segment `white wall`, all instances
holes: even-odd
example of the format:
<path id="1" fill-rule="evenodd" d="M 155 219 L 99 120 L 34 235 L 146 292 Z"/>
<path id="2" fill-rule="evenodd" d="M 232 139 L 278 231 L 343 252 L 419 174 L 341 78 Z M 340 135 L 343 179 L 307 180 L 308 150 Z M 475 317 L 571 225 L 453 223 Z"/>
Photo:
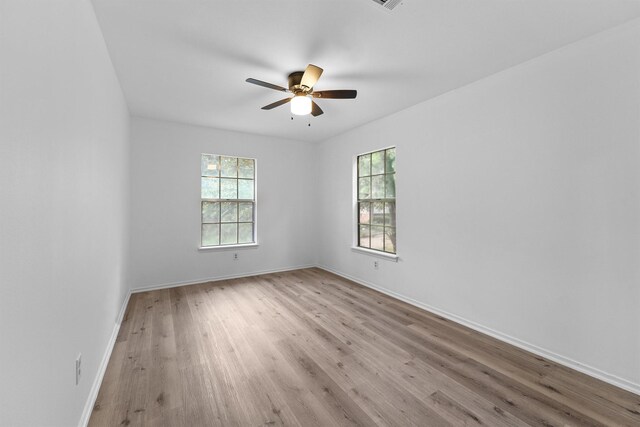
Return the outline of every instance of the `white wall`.
<path id="1" fill-rule="evenodd" d="M 316 262 L 313 238 L 317 229 L 315 211 L 316 188 L 314 180 L 313 144 L 139 118 L 133 118 L 132 123 L 132 287 L 136 288 L 175 283 L 194 282 L 217 278 L 312 265 Z M 257 158 L 257 208 L 258 248 L 199 251 L 200 231 L 200 153 L 210 153 Z M 232 260 L 233 253 L 239 253 L 238 261 Z"/>
<path id="2" fill-rule="evenodd" d="M 321 143 L 318 158 L 323 167 L 319 212 L 323 221 L 320 265 L 462 318 L 534 346 L 567 362 L 575 361 L 590 366 L 592 372 L 640 393 L 640 48 L 640 24 L 636 23 L 604 33 Z M 374 270 L 372 257 L 350 251 L 352 228 L 352 158 L 357 154 L 393 144 L 397 145 L 398 243 L 400 263 L 382 261 L 379 271 Z"/>
<path id="3" fill-rule="evenodd" d="M 0 426 L 72 426 L 78 423 L 127 291 L 128 203 L 129 115 L 90 2 L 77 0 L 41 1 L 1 0 L 0 8 Z M 75 359 L 79 352 L 83 354 L 83 376 L 79 386 L 75 385 Z"/>

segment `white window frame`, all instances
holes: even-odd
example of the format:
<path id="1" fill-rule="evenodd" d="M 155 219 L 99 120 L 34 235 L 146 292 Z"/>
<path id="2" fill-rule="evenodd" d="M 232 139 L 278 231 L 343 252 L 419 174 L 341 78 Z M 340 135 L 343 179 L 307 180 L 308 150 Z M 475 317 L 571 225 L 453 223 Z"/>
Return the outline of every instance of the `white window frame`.
<path id="1" fill-rule="evenodd" d="M 254 165 L 253 187 L 253 242 L 249 243 L 223 244 L 208 246 L 202 246 L 202 225 L 204 224 L 202 214 L 202 203 L 206 201 L 223 202 L 227 201 L 232 202 L 247 202 L 251 199 L 222 199 L 220 193 L 218 199 L 208 199 L 202 197 L 202 179 L 200 179 L 200 194 L 199 207 L 200 225 L 199 229 L 198 250 L 203 251 L 207 251 L 212 250 L 216 251 L 258 247 L 258 205 L 257 200 L 258 196 L 257 192 L 258 182 L 257 178 L 258 174 L 258 162 L 256 158 L 222 154 L 210 153 L 200 153 L 200 165 L 202 165 L 202 156 L 207 155 L 252 160 Z M 201 170 L 200 178 L 204 177 Z M 219 238 L 221 237 L 219 232 Z"/>
<path id="2" fill-rule="evenodd" d="M 396 208 L 396 253 L 391 253 L 359 246 L 359 217 L 358 170 L 358 158 L 364 155 L 394 148 L 397 155 L 397 146 L 392 145 L 357 154 L 352 159 L 352 181 L 353 185 L 352 190 L 352 242 L 351 251 L 397 262 L 399 259 L 397 248 L 397 215 L 398 211 L 397 202 L 397 164 L 394 172 L 396 179 L 396 195 L 394 200 Z"/>

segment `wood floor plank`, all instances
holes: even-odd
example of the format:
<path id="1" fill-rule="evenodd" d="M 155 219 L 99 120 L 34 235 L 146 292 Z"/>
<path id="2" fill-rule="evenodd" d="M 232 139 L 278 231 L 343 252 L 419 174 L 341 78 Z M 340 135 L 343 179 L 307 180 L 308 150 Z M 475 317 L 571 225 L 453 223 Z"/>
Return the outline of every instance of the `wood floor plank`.
<path id="1" fill-rule="evenodd" d="M 157 397 L 146 406 L 146 414 L 152 425 L 169 426 L 174 425 L 185 417 L 184 410 L 182 403 L 183 399 L 180 384 L 181 380 L 177 357 L 177 350 L 170 295 L 170 290 L 162 290 L 155 293 L 154 306 L 146 306 L 153 311 L 151 331 L 153 349 L 151 364 L 149 368 L 151 377 L 146 395 Z"/>
<path id="2" fill-rule="evenodd" d="M 315 303 L 328 312 L 328 316 L 317 316 L 321 322 L 326 320 L 332 329 L 339 332 L 344 336 L 344 340 L 355 349 L 355 356 L 359 362 L 365 362 L 365 365 L 377 369 L 373 374 L 380 375 L 381 370 L 387 374 L 387 381 L 393 381 L 399 388 L 403 388 L 418 398 L 429 401 L 432 394 L 442 394 L 445 388 L 450 394 L 462 386 L 443 375 L 432 372 L 428 383 L 417 381 L 418 374 L 414 368 L 403 363 L 412 359 L 414 357 L 405 351 L 361 327 L 350 325 L 350 321 L 338 310 L 335 304 L 330 307 L 322 302 Z M 509 426 L 526 425 L 505 411 L 496 411 L 490 403 L 468 390 L 463 394 L 455 394 L 459 402 L 470 408 L 479 408 L 478 412 L 481 416 L 481 420 L 485 425 L 500 426 Z M 437 404 L 429 406 L 439 412 L 441 405 Z M 324 294 L 318 291 L 316 297 L 320 297 Z M 487 407 L 491 407 L 490 412 L 483 409 Z M 353 369 L 351 364 L 344 369 Z M 370 371 L 367 375 L 373 375 Z M 319 312 L 314 310 L 314 314 Z"/>
<path id="3" fill-rule="evenodd" d="M 354 378 L 356 371 L 360 379 L 358 388 L 353 386 L 352 390 L 366 390 L 370 393 L 376 388 L 376 384 L 371 384 L 370 378 L 376 378 L 380 384 L 384 384 L 384 390 L 378 390 L 377 401 L 384 400 L 393 406 L 394 410 L 399 410 L 400 414 L 396 415 L 397 419 L 406 418 L 405 423 L 410 425 L 418 423 L 422 419 L 430 419 L 431 425 L 447 425 L 431 407 L 430 401 L 425 398 L 429 395 L 423 390 L 413 393 L 408 393 L 405 385 L 398 381 L 395 374 L 389 368 L 385 362 L 390 363 L 389 358 L 381 357 L 383 353 L 378 353 L 376 358 L 369 358 L 370 352 L 361 352 L 356 356 L 354 348 L 355 337 L 341 339 L 334 336 L 339 343 L 339 347 L 349 347 L 349 352 L 344 354 L 340 361 L 334 364 L 329 364 L 329 371 L 337 372 L 339 377 L 341 372 L 349 372 L 350 376 Z M 302 312 L 320 326 L 327 320 L 321 311 L 317 312 L 313 310 L 314 304 L 304 302 L 304 295 L 300 294 L 298 302 L 301 306 Z M 328 322 L 326 329 L 339 333 L 342 326 Z M 280 277 L 279 282 L 287 283 L 287 277 Z M 295 282 L 289 282 L 289 286 L 296 288 Z M 337 371 L 336 366 L 341 368 Z M 385 412 L 389 412 L 388 408 Z"/>
<path id="4" fill-rule="evenodd" d="M 345 350 L 348 346 L 335 337 L 327 338 L 326 329 L 319 327 L 315 327 L 314 323 L 307 318 L 303 308 L 299 307 L 293 299 L 287 299 L 290 295 L 284 290 L 290 286 L 278 280 L 277 276 L 265 277 L 263 284 L 265 288 L 283 286 L 278 292 L 282 294 L 272 296 L 272 300 L 276 301 L 287 310 L 279 310 L 277 319 L 280 328 L 288 332 L 287 343 L 278 342 L 278 346 L 288 345 L 296 352 L 280 351 L 288 364 L 296 368 L 299 376 L 305 379 L 305 387 L 311 390 L 321 400 L 333 404 L 327 405 L 330 415 L 333 419 L 332 425 L 353 425 L 357 418 L 352 415 L 343 416 L 344 409 L 336 411 L 334 407 L 343 407 L 340 401 L 335 402 L 336 394 L 332 393 L 327 399 L 326 394 L 331 390 L 334 382 L 341 387 L 352 400 L 358 405 L 376 391 L 370 388 L 358 394 L 356 381 L 357 375 L 353 371 L 347 376 L 341 367 L 341 360 L 352 354 L 351 350 Z M 396 409 L 391 406 L 388 401 L 378 400 L 388 407 L 386 411 L 380 410 L 379 405 L 367 405 L 365 412 L 370 420 L 365 425 L 377 424 L 382 425 L 388 425 L 381 413 L 391 416 Z M 318 365 L 324 368 L 320 374 L 325 381 L 308 381 L 309 376 L 317 375 L 315 371 L 309 371 L 309 366 Z M 350 408 L 357 413 L 361 411 L 354 406 Z M 292 353 L 299 354 L 299 358 L 293 358 Z"/>
<path id="5" fill-rule="evenodd" d="M 316 396 L 314 396 L 292 364 L 288 363 L 276 347 L 281 340 L 288 338 L 289 334 L 285 328 L 275 328 L 275 322 L 263 320 L 268 317 L 277 318 L 282 310 L 279 306 L 270 305 L 263 302 L 259 292 L 252 291 L 251 283 L 247 283 L 247 286 L 237 287 L 239 291 L 235 297 L 238 308 L 242 312 L 246 325 L 245 343 L 247 348 L 247 353 L 252 353 L 258 362 L 263 368 L 275 388 L 271 393 L 279 395 L 283 406 L 291 409 L 295 416 L 298 424 L 302 426 L 323 426 L 335 423 L 332 416 Z"/>
<path id="6" fill-rule="evenodd" d="M 579 417 L 578 422 L 582 425 L 597 425 L 601 423 L 614 422 L 618 425 L 625 425 L 633 421 L 633 412 L 607 402 L 602 406 L 603 399 L 596 395 L 585 397 L 574 391 L 569 387 L 558 384 L 557 388 L 548 383 L 554 382 L 554 378 L 546 378 L 546 374 L 542 373 L 537 369 L 530 370 L 524 369 L 507 369 L 507 374 L 513 379 L 518 379 L 517 383 L 524 387 L 524 392 L 535 393 L 538 400 L 543 400 L 545 395 L 551 398 L 552 403 L 557 406 L 556 413 L 562 417 Z M 449 342 L 456 342 L 461 345 L 467 342 L 473 361 L 485 361 L 489 362 L 485 367 L 501 371 L 506 365 L 500 358 L 505 349 L 511 352 L 515 349 L 517 353 L 527 353 L 513 347 L 468 329 L 464 332 L 469 335 L 458 336 Z M 401 319 L 396 315 L 385 317 L 389 322 L 385 321 L 382 327 L 392 327 L 395 321 L 395 328 L 400 328 L 404 325 L 411 329 L 420 328 L 424 331 L 440 330 L 434 323 L 423 327 L 419 324 L 430 323 L 429 317 L 435 317 L 422 311 L 421 320 L 418 324 L 409 322 L 405 319 Z M 380 300 L 384 296 L 374 291 L 368 290 L 371 296 L 362 298 L 363 302 L 368 300 L 370 304 L 366 306 L 364 302 L 354 303 L 351 308 L 370 317 L 370 323 L 381 317 L 376 313 L 370 311 L 369 307 L 376 307 L 378 312 L 386 312 L 384 305 L 376 305 L 374 299 Z M 430 333 L 430 338 L 436 338 L 428 341 L 429 346 L 438 348 L 443 351 L 447 352 L 441 345 L 446 338 L 456 334 L 455 328 L 466 329 L 440 317 L 440 321 L 447 331 L 440 336 Z M 331 287 L 338 298 L 346 296 L 350 298 L 352 295 L 349 291 L 341 289 L 341 285 L 327 281 L 321 282 Z M 486 341 L 493 341 L 494 347 L 483 359 L 481 348 Z M 413 344 L 421 341 L 420 337 L 411 334 L 410 340 Z M 459 352 L 459 346 L 455 353 L 463 356 L 470 353 Z M 574 395 L 570 400 L 566 398 L 563 393 Z M 345 282 L 342 278 L 335 276 L 336 282 Z M 349 288 L 354 285 L 350 283 Z"/>
<path id="7" fill-rule="evenodd" d="M 418 420 L 429 416 L 432 425 L 443 425 L 438 415 L 427 408 L 424 403 L 410 396 L 394 392 L 394 387 L 372 368 L 361 363 L 351 364 L 353 351 L 344 351 L 343 348 L 348 348 L 349 343 L 340 341 L 335 336 L 327 342 L 323 328 L 309 328 L 310 334 L 304 331 L 298 331 L 297 337 L 303 341 L 298 348 L 305 348 L 307 357 L 311 359 L 311 363 L 301 364 L 304 368 L 316 362 L 324 368 L 323 376 L 325 374 L 339 385 L 355 401 L 363 404 L 370 417 L 381 425 L 415 425 Z M 314 318 L 306 319 L 307 314 L 303 306 L 294 308 L 293 305 L 298 305 L 301 301 L 296 302 L 291 299 L 289 310 L 296 314 L 297 318 L 289 320 L 285 325 L 312 322 Z M 279 285 L 290 286 L 283 277 L 274 276 L 277 280 L 267 278 L 268 282 L 275 287 Z M 373 376 L 382 379 L 374 384 L 367 380 Z M 302 374 L 309 374 L 303 368 Z M 384 387 L 379 386 L 384 383 Z"/>
<path id="8" fill-rule="evenodd" d="M 239 378 L 243 378 L 239 391 L 242 399 L 249 400 L 255 404 L 245 407 L 245 414 L 250 425 L 296 425 L 297 421 L 295 416 L 277 387 L 273 383 L 260 359 L 256 357 L 253 347 L 253 331 L 250 325 L 250 317 L 253 313 L 247 312 L 240 315 L 242 308 L 236 296 L 241 286 L 233 286 L 232 282 L 229 286 L 213 287 L 220 292 L 209 292 L 209 302 L 216 301 L 215 305 L 201 305 L 202 317 L 210 317 L 206 323 L 209 330 L 209 338 L 222 334 L 228 351 L 226 358 L 233 366 L 235 383 Z M 216 317 L 212 319 L 210 313 L 214 313 Z"/>
<path id="9" fill-rule="evenodd" d="M 549 390 L 553 392 L 553 388 L 563 388 L 570 393 L 582 394 L 591 404 L 602 405 L 602 409 L 611 408 L 619 415 L 631 419 L 640 412 L 640 400 L 629 407 L 628 394 L 623 390 L 561 365 L 549 361 L 541 357 L 514 347 L 443 318 L 397 300 L 391 299 L 381 302 L 386 297 L 375 290 L 365 289 L 363 300 L 373 298 L 378 303 L 396 310 L 414 321 L 413 326 L 426 324 L 429 331 L 444 331 L 441 335 L 447 337 L 456 336 L 455 340 L 461 344 L 475 349 L 484 348 L 495 361 L 503 361 L 514 366 L 524 372 L 533 372 L 550 383 L 543 385 Z M 341 281 L 347 288 L 352 289 L 355 285 L 356 289 L 360 286 L 335 275 L 330 275 L 336 280 Z M 323 280 L 323 284 L 330 283 Z M 545 372 L 553 374 L 548 376 Z"/>
<path id="10" fill-rule="evenodd" d="M 147 292 L 132 295 L 90 420 L 90 426 L 243 426 L 247 425 L 350 426 L 370 425 L 391 426 L 640 426 L 640 397 L 380 293 L 320 269 L 314 268 Z"/>
<path id="11" fill-rule="evenodd" d="M 176 344 L 176 355 L 180 379 L 180 383 L 176 389 L 167 391 L 171 393 L 176 393 L 182 397 L 182 406 L 184 410 L 184 425 L 232 425 L 236 418 L 227 410 L 221 397 L 226 395 L 218 391 L 225 384 L 219 378 L 208 374 L 207 366 L 208 360 L 203 351 L 201 337 L 197 330 L 195 321 L 192 315 L 187 298 L 187 290 L 183 287 L 170 289 L 170 296 Z M 164 394 L 156 396 L 147 396 L 151 400 L 156 400 L 161 405 L 164 400 Z"/>

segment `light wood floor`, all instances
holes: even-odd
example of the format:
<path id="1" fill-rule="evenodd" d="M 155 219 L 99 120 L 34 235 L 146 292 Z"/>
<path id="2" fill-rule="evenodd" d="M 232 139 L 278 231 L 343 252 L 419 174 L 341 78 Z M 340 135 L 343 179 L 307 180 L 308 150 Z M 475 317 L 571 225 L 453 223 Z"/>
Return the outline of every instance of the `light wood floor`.
<path id="1" fill-rule="evenodd" d="M 90 422 L 90 426 L 260 426 L 283 425 L 319 426 L 350 425 L 439 426 L 443 425 L 542 426 L 640 425 L 640 396 L 634 395 L 436 316 L 316 268 L 141 293 L 132 295 Z"/>

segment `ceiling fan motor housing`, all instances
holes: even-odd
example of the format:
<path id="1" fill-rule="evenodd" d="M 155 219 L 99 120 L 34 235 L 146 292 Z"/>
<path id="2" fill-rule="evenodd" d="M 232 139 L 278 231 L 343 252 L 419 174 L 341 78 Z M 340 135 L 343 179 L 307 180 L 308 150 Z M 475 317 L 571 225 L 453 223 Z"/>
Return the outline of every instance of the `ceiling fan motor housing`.
<path id="1" fill-rule="evenodd" d="M 300 85 L 302 77 L 304 73 L 303 71 L 296 71 L 289 74 L 288 79 L 288 83 L 289 89 L 292 93 L 297 94 L 301 92 L 308 92 L 312 88 L 306 88 Z"/>

